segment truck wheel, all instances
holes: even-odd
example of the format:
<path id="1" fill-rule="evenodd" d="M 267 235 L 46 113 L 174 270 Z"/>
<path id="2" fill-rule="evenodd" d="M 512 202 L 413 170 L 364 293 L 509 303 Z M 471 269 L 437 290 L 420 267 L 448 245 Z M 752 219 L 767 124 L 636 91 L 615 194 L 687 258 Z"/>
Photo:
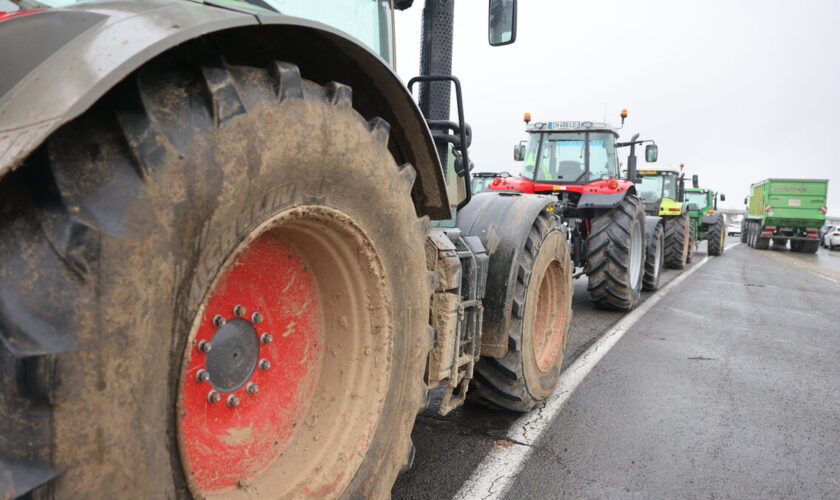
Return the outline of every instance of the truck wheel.
<path id="1" fill-rule="evenodd" d="M 648 291 L 656 291 L 659 287 L 664 259 L 664 234 L 663 225 L 660 223 L 655 226 L 654 232 L 649 237 L 647 241 L 647 253 L 645 263 L 645 270 L 643 278 L 643 290 Z"/>
<path id="2" fill-rule="evenodd" d="M 761 237 L 760 234 L 761 229 L 758 226 L 755 230 L 755 239 L 754 248 L 761 250 L 765 250 L 769 249 L 770 243 L 770 237 Z"/>
<path id="3" fill-rule="evenodd" d="M 591 299 L 597 307 L 608 309 L 628 311 L 636 307 L 640 298 L 646 251 L 644 227 L 645 216 L 643 204 L 637 196 L 628 194 L 617 207 L 592 219 L 590 234 L 587 241 L 587 263 L 588 289 Z"/>
<path id="4" fill-rule="evenodd" d="M 802 241 L 801 244 L 800 251 L 804 253 L 814 253 L 818 252 L 819 248 L 819 241 L 815 240 L 813 241 Z"/>
<path id="5" fill-rule="evenodd" d="M 677 217 L 665 217 L 665 266 L 670 268 L 679 269 L 684 268 L 688 260 L 690 240 L 690 227 L 691 221 L 687 213 Z"/>
<path id="6" fill-rule="evenodd" d="M 724 250 L 726 234 L 723 230 L 723 218 L 719 218 L 710 228 L 708 232 L 708 237 L 707 244 L 708 254 L 714 256 L 719 256 L 723 254 Z"/>
<path id="7" fill-rule="evenodd" d="M 507 354 L 502 358 L 481 357 L 475 367 L 475 374 L 468 396 L 471 401 L 493 408 L 524 412 L 531 410 L 553 392 L 560 374 L 571 316 L 573 266 L 560 218 L 543 211 L 534 221 L 527 239 L 510 268 L 516 275 L 513 307 L 509 332 Z"/>
<path id="8" fill-rule="evenodd" d="M 55 133 L 27 163 L 0 184 L 0 346 L 61 345 L 61 351 L 22 360 L 0 356 L 0 374 L 15 373 L 29 388 L 11 404 L 0 404 L 2 453 L 49 461 L 64 472 L 45 487 L 52 498 L 171 498 L 182 497 L 279 498 L 312 496 L 385 497 L 411 455 L 410 430 L 426 394 L 422 378 L 429 349 L 428 307 L 433 285 L 423 255 L 427 224 L 417 218 L 410 194 L 416 173 L 410 165 L 397 166 L 388 150 L 389 126 L 381 119 L 365 120 L 352 108 L 351 88 L 335 83 L 321 86 L 301 78 L 296 65 L 273 61 L 263 67 L 231 66 L 212 55 L 196 66 L 166 55 L 126 79 L 90 110 Z M 6 426 L 25 425 L 30 432 L 10 435 Z M 13 421 L 31 408 L 31 422 Z"/>
<path id="9" fill-rule="evenodd" d="M 747 241 L 747 237 L 748 233 L 747 229 L 748 227 L 748 223 L 742 223 L 741 231 L 740 236 L 740 242 L 742 243 L 746 243 Z"/>
<path id="10" fill-rule="evenodd" d="M 790 240 L 790 247 L 792 252 L 800 252 L 801 250 L 801 241 L 794 240 Z"/>

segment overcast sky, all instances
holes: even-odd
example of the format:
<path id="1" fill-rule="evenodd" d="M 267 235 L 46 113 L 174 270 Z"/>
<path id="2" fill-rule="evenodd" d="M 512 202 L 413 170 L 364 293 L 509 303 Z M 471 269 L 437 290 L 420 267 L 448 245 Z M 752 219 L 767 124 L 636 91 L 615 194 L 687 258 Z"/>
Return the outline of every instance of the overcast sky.
<path id="1" fill-rule="evenodd" d="M 521 164 L 512 161 L 512 146 L 525 136 L 522 112 L 531 111 L 534 120 L 603 120 L 618 124 L 620 110 L 628 107 L 630 114 L 621 137 L 628 138 L 636 132 L 656 140 L 660 151 L 658 167 L 674 167 L 684 161 L 687 174 L 700 174 L 701 184 L 727 194 L 726 207 L 740 208 L 751 183 L 769 177 L 829 178 L 829 215 L 840 216 L 840 167 L 837 163 L 838 124 L 840 120 L 840 0 L 780 1 L 776 0 L 628 1 L 519 0 L 518 40 L 511 46 L 492 48 L 486 43 L 487 0 L 459 0 L 456 5 L 453 73 L 463 81 L 466 119 L 472 125 L 474 137 L 470 153 L 477 170 L 520 172 Z M 415 7 L 396 14 L 398 72 L 405 81 L 418 73 L 421 0 L 415 0 Z"/>

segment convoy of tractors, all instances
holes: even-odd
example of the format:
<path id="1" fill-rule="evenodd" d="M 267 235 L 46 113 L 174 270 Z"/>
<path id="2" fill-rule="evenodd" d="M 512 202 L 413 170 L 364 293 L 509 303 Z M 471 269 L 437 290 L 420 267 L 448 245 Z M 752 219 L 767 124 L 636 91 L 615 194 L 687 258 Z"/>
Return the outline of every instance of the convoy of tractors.
<path id="1" fill-rule="evenodd" d="M 523 162 L 522 174 L 471 173 L 471 127 L 465 122 L 461 84 L 451 73 L 454 1 L 424 1 L 421 72 L 404 86 L 394 72 L 392 9 L 416 8 L 414 1 L 334 2 L 328 15 L 304 2 L 149 0 L 81 3 L 19 1 L 20 11 L 0 13 L 0 45 L 22 48 L 4 64 L 0 101 L 0 497 L 111 498 L 215 498 L 384 497 L 415 455 L 410 435 L 416 414 L 433 400 L 443 416 L 467 401 L 502 410 L 529 412 L 551 395 L 560 375 L 572 312 L 573 279 L 587 276 L 589 298 L 600 308 L 628 311 L 639 305 L 642 291 L 659 289 L 662 266 L 681 270 L 691 260 L 697 241 L 707 240 L 709 255 L 722 255 L 727 232 L 714 190 L 685 187 L 683 169 L 637 169 L 636 146 L 645 145 L 645 162 L 656 162 L 659 147 L 650 139 L 619 140 L 620 126 L 588 121 L 525 121 L 528 139 L 515 147 L 514 159 Z M 824 217 L 825 182 L 770 180 L 754 185 L 743 236 L 755 249 L 790 242 L 793 250 L 816 251 L 819 213 Z M 516 41 L 516 0 L 489 0 L 489 44 L 506 45 Z M 364 16 L 364 22 L 328 24 L 344 16 Z M 452 88 L 458 116 L 449 116 Z"/>

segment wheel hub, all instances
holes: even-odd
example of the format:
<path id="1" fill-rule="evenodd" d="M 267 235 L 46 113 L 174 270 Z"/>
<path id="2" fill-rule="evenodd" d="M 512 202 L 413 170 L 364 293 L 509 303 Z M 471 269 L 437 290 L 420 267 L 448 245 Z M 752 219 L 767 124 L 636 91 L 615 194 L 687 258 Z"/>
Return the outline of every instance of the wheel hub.
<path id="1" fill-rule="evenodd" d="M 209 376 L 209 381 L 213 388 L 224 393 L 234 392 L 248 382 L 256 367 L 259 357 L 260 346 L 256 328 L 248 320 L 236 318 L 227 322 L 213 334 L 211 341 L 212 349 L 207 353 L 205 365 Z"/>

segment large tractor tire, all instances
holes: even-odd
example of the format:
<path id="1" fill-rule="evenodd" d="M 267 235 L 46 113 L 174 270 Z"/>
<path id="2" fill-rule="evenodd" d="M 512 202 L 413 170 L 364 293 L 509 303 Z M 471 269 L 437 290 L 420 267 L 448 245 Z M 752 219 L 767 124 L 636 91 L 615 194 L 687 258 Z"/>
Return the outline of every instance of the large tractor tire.
<path id="1" fill-rule="evenodd" d="M 643 279 L 646 254 L 644 204 L 637 196 L 628 194 L 619 205 L 608 212 L 591 219 L 591 228 L 586 247 L 587 257 L 588 292 L 592 301 L 600 308 L 625 311 L 633 310 L 639 302 Z"/>
<path id="2" fill-rule="evenodd" d="M 692 225 L 688 212 L 679 216 L 665 217 L 665 266 L 674 269 L 683 269 L 688 261 L 690 248 Z"/>
<path id="3" fill-rule="evenodd" d="M 529 231 L 518 238 L 517 231 L 507 231 L 505 226 L 508 221 L 500 220 L 486 229 L 485 235 L 502 238 L 490 252 L 490 273 L 502 266 L 508 270 L 504 277 L 509 286 L 508 290 L 491 290 L 488 284 L 487 296 L 500 292 L 510 300 L 500 300 L 497 306 L 509 308 L 506 337 L 507 351 L 503 357 L 482 356 L 476 365 L 468 397 L 470 401 L 492 408 L 523 412 L 529 411 L 552 394 L 560 374 L 572 312 L 571 307 L 573 294 L 572 283 L 573 267 L 562 221 L 558 217 L 542 209 L 531 224 Z M 484 318 L 486 332 L 500 324 L 486 324 L 498 316 L 495 301 L 487 300 Z M 507 252 L 501 251 L 502 247 L 514 248 L 513 257 Z M 507 262 L 493 262 L 500 257 Z"/>
<path id="4" fill-rule="evenodd" d="M 691 263 L 695 254 L 697 247 L 697 239 L 696 231 L 697 233 L 697 228 L 693 221 L 689 220 L 689 242 L 688 251 L 686 259 L 686 263 Z"/>
<path id="5" fill-rule="evenodd" d="M 724 228 L 724 222 L 722 217 L 718 217 L 717 221 L 709 228 L 708 232 L 707 249 L 710 256 L 719 256 L 724 254 L 726 234 Z"/>
<path id="6" fill-rule="evenodd" d="M 51 498 L 214 498 L 387 497 L 399 471 L 412 457 L 411 428 L 425 397 L 424 366 L 431 344 L 428 310 L 433 280 L 425 265 L 424 244 L 428 224 L 417 218 L 410 194 L 416 174 L 410 165 L 397 166 L 388 150 L 389 126 L 380 119 L 365 120 L 352 107 L 351 88 L 335 83 L 323 86 L 302 79 L 295 65 L 271 61 L 240 67 L 211 56 L 194 65 L 196 49 L 188 57 L 164 56 L 125 80 L 83 115 L 57 131 L 27 163 L 0 183 L 0 338 L 7 351 L 0 360 L 4 383 L 0 392 L 0 456 L 28 465 L 13 481 L 12 497 L 41 482 L 25 482 L 29 473 L 55 469 L 64 471 L 35 492 Z"/>
<path id="7" fill-rule="evenodd" d="M 659 288 L 664 260 L 664 233 L 663 224 L 660 218 L 656 218 L 648 217 L 646 221 L 648 225 L 647 236 L 647 249 L 645 263 L 645 269 L 643 279 L 643 290 L 648 291 L 654 291 Z M 652 221 L 649 219 L 656 219 Z"/>

